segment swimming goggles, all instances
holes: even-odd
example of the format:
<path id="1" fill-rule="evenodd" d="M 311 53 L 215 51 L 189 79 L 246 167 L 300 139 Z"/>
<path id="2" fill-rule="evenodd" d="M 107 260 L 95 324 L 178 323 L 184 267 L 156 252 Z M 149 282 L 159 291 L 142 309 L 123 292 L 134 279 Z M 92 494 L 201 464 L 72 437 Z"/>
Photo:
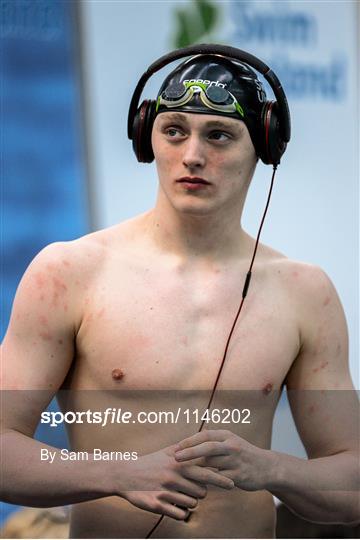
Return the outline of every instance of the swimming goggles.
<path id="1" fill-rule="evenodd" d="M 234 96 L 229 91 L 222 87 L 211 85 L 211 86 L 198 82 L 187 82 L 185 83 L 176 83 L 167 87 L 157 99 L 156 112 L 158 112 L 159 107 L 162 105 L 168 108 L 177 108 L 186 105 L 192 98 L 194 94 L 199 93 L 202 103 L 208 108 L 219 112 L 228 113 L 232 113 L 237 112 L 241 117 L 245 117 L 243 109 Z"/>

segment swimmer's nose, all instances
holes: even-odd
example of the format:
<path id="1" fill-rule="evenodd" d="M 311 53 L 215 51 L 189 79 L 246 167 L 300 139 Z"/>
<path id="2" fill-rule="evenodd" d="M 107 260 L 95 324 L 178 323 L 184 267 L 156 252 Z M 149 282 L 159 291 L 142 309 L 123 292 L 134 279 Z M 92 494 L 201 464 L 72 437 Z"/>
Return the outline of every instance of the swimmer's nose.
<path id="1" fill-rule="evenodd" d="M 186 142 L 186 145 L 184 146 L 183 163 L 187 169 L 194 169 L 204 167 L 205 163 L 205 156 L 204 151 L 203 144 L 199 138 L 195 136 L 190 136 Z"/>

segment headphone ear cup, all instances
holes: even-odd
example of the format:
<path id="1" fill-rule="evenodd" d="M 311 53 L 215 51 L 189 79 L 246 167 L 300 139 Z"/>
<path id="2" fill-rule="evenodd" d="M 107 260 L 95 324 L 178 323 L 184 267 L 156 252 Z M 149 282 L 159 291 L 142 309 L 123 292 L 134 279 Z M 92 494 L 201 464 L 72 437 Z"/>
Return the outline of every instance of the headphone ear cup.
<path id="1" fill-rule="evenodd" d="M 152 100 L 143 100 L 135 115 L 133 124 L 132 139 L 133 149 L 138 161 L 145 163 L 151 163 L 154 158 L 151 142 L 151 137 L 152 129 L 155 117 L 156 107 L 156 101 Z"/>
<path id="2" fill-rule="evenodd" d="M 284 141 L 280 133 L 280 125 L 278 113 L 278 105 L 276 101 L 267 101 L 264 105 L 262 111 L 262 148 L 260 157 L 265 164 L 278 165 L 287 145 Z"/>

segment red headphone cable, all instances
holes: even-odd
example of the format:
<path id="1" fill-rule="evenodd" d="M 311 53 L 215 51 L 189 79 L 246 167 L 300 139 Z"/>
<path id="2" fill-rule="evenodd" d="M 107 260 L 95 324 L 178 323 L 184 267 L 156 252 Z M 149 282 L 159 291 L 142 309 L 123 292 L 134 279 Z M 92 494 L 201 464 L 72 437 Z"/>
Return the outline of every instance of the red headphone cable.
<path id="1" fill-rule="evenodd" d="M 247 273 L 242 293 L 242 299 L 227 339 L 222 360 L 212 391 L 206 410 L 210 409 L 218 384 L 224 365 L 230 341 L 243 306 L 244 301 L 248 291 L 252 274 L 252 269 L 257 251 L 259 240 L 269 205 L 273 188 L 277 165 L 273 165 L 273 171 L 267 200 L 265 208 L 259 228 L 251 261 L 249 269 Z M 165 516 L 161 515 L 158 521 L 150 531 L 145 538 L 151 538 L 152 535 L 158 527 Z M 201 432 L 205 423 L 205 419 L 204 417 L 197 433 Z M 189 522 L 190 513 L 189 517 L 184 520 Z"/>

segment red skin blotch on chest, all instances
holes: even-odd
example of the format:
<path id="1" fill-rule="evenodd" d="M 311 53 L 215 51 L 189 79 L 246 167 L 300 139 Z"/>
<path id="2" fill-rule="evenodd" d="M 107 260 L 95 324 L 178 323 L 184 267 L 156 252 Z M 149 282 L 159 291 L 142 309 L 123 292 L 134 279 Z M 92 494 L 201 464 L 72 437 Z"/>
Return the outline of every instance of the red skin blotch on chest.
<path id="1" fill-rule="evenodd" d="M 120 368 L 116 368 L 112 370 L 111 375 L 114 380 L 120 380 L 124 377 L 124 373 Z"/>
<path id="2" fill-rule="evenodd" d="M 270 394 L 271 390 L 272 392 L 273 386 L 271 383 L 269 383 L 265 385 L 262 390 L 263 394 L 266 395 Z"/>

